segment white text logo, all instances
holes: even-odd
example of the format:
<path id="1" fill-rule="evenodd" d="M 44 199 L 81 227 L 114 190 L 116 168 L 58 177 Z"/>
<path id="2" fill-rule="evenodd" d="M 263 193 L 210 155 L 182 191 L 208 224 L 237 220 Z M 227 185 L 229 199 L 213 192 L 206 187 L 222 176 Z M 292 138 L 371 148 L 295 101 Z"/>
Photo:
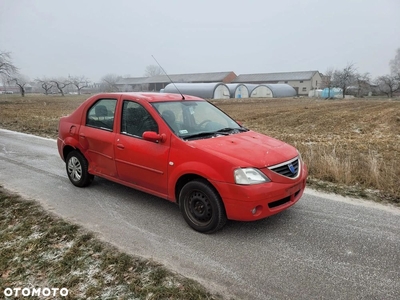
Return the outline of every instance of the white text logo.
<path id="1" fill-rule="evenodd" d="M 56 296 L 60 295 L 62 297 L 66 297 L 68 294 L 68 289 L 66 288 L 60 288 L 62 289 L 56 288 L 6 288 L 4 291 L 4 295 L 7 297 L 12 297 L 12 296 L 16 297 L 21 296 L 25 297 L 36 296 L 41 297 L 39 296 L 47 297 L 52 296 Z"/>

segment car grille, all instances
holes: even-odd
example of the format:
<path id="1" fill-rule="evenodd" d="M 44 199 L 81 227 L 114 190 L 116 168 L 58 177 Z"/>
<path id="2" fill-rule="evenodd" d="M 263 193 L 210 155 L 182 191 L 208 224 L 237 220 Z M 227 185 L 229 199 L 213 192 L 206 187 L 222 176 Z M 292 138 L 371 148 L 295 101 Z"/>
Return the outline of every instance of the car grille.
<path id="1" fill-rule="evenodd" d="M 273 166 L 269 167 L 270 170 L 283 176 L 291 178 L 295 178 L 298 176 L 299 172 L 299 161 L 298 157 L 295 158 L 289 161 Z M 292 168 L 290 166 L 291 164 Z"/>

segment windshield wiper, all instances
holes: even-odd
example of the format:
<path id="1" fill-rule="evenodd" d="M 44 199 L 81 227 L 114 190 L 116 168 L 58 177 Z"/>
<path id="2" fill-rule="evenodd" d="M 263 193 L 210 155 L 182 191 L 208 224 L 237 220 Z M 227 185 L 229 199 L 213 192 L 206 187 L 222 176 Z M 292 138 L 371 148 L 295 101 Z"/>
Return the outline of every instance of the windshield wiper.
<path id="1" fill-rule="evenodd" d="M 212 136 L 216 133 L 214 132 L 200 132 L 198 133 L 190 135 L 182 136 L 180 137 L 184 139 L 186 140 L 189 139 L 202 138 L 200 137 Z"/>
<path id="2" fill-rule="evenodd" d="M 227 134 L 232 133 L 243 132 L 248 131 L 247 129 L 242 127 L 237 128 L 225 127 L 227 128 L 223 128 L 216 131 L 214 133 L 218 134 L 219 133 L 229 133 Z"/>
<path id="3" fill-rule="evenodd" d="M 194 134 L 185 136 L 181 136 L 184 140 L 191 139 L 200 138 L 210 136 L 214 136 L 219 134 L 224 135 L 228 135 L 232 133 L 235 133 L 248 131 L 249 130 L 243 127 L 236 128 L 226 127 L 227 128 L 223 128 L 216 131 L 208 132 L 201 132 Z"/>

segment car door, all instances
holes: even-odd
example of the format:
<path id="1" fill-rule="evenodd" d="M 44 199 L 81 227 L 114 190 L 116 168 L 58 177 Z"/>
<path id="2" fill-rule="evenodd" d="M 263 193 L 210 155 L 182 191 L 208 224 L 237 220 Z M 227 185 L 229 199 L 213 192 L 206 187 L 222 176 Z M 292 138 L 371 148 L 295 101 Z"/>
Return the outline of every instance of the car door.
<path id="1" fill-rule="evenodd" d="M 79 136 L 82 147 L 85 151 L 84 155 L 89 160 L 89 172 L 99 175 L 114 177 L 117 175 L 114 158 L 114 149 L 115 131 L 114 133 L 115 110 L 117 102 L 117 99 L 98 99 L 87 111 L 85 125 L 80 127 Z"/>
<path id="2" fill-rule="evenodd" d="M 163 197 L 167 197 L 167 170 L 169 151 L 169 142 L 155 142 L 142 139 L 143 132 L 150 131 L 159 132 L 159 126 L 155 120 L 144 106 L 136 101 L 124 100 L 121 109 L 121 118 L 120 131 L 116 134 L 115 151 L 115 158 L 118 176 L 122 180 L 141 189 Z"/>

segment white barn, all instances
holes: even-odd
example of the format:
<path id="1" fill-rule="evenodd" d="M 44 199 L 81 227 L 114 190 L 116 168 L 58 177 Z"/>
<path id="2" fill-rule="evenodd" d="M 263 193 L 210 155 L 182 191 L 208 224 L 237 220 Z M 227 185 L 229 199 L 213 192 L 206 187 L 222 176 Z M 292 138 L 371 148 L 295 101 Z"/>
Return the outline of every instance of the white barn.
<path id="1" fill-rule="evenodd" d="M 276 98 L 293 97 L 297 95 L 297 93 L 295 89 L 289 85 L 287 84 L 258 84 L 260 85 L 254 84 L 245 84 L 249 90 L 249 94 L 250 98 Z"/>
<path id="2" fill-rule="evenodd" d="M 229 88 L 231 98 L 249 98 L 249 91 L 245 84 L 237 84 L 239 83 L 233 84 L 229 83 L 225 85 Z"/>
<path id="3" fill-rule="evenodd" d="M 322 79 L 321 75 L 318 71 L 315 70 L 311 71 L 290 72 L 270 73 L 248 74 L 241 74 L 236 77 L 231 83 L 241 83 L 264 84 L 287 84 L 293 87 L 296 91 L 298 95 L 307 96 L 310 90 L 319 89 L 321 85 Z"/>

